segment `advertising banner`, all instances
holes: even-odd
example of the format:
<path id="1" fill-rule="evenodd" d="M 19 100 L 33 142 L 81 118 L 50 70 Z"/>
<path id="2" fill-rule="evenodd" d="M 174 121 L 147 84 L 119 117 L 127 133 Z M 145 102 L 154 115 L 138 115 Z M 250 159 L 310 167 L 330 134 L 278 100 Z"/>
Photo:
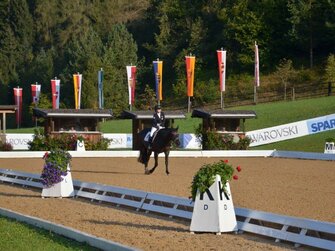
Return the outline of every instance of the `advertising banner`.
<path id="1" fill-rule="evenodd" d="M 22 88 L 18 87 L 17 88 L 13 88 L 14 92 L 15 105 L 17 106 L 16 115 L 16 123 L 18 127 L 19 127 L 22 121 Z"/>
<path id="2" fill-rule="evenodd" d="M 157 59 L 157 61 L 153 61 L 153 65 L 155 78 L 155 82 L 156 96 L 157 100 L 162 100 L 162 76 L 163 62 Z"/>
<path id="3" fill-rule="evenodd" d="M 256 42 L 255 43 L 255 66 L 254 73 L 255 81 L 254 83 L 256 87 L 259 87 L 260 86 L 259 69 L 259 55 L 258 46 Z"/>
<path id="4" fill-rule="evenodd" d="M 103 89 L 103 70 L 102 67 L 100 71 L 98 71 L 98 86 L 99 102 L 99 109 L 103 109 L 104 108 L 104 104 Z"/>
<path id="5" fill-rule="evenodd" d="M 81 103 L 81 95 L 82 79 L 82 74 L 78 74 L 80 73 L 76 74 L 73 74 L 74 86 L 75 105 L 75 109 L 80 109 Z"/>
<path id="6" fill-rule="evenodd" d="M 39 100 L 41 89 L 41 85 L 36 83 L 37 84 L 31 84 L 32 99 L 32 103 L 36 104 L 40 101 Z"/>
<path id="7" fill-rule="evenodd" d="M 247 132 L 246 136 L 250 137 L 252 141 L 250 146 L 255 146 L 267 144 L 276 142 L 295 138 L 317 133 L 335 129 L 335 113 L 330 115 L 324 116 L 306 120 L 291 123 L 263 129 Z"/>
<path id="8" fill-rule="evenodd" d="M 225 91 L 226 73 L 226 51 L 222 50 L 217 50 L 218 66 L 219 74 L 220 88 L 220 92 L 224 92 Z"/>
<path id="9" fill-rule="evenodd" d="M 60 93 L 60 80 L 55 78 L 51 80 L 52 97 L 52 105 L 53 109 L 59 109 Z"/>
<path id="10" fill-rule="evenodd" d="M 189 97 L 193 97 L 194 85 L 194 80 L 195 62 L 195 56 L 186 56 L 185 59 L 186 63 L 186 67 L 187 85 L 187 96 Z"/>
<path id="11" fill-rule="evenodd" d="M 134 105 L 135 100 L 135 96 L 136 80 L 136 66 L 126 66 L 127 72 L 128 87 L 129 97 L 129 105 Z"/>

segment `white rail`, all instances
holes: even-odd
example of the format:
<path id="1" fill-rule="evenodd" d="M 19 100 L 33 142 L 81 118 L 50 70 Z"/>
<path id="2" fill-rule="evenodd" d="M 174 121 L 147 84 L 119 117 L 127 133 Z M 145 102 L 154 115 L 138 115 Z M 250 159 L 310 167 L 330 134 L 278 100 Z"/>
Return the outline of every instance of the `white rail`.
<path id="1" fill-rule="evenodd" d="M 274 238 L 275 242 L 285 241 L 292 242 L 296 246 L 304 245 L 329 250 L 335 250 L 335 223 L 325 222 L 301 218 L 285 216 L 276 214 L 253 210 L 242 208 L 235 208 L 235 212 L 238 220 L 238 228 L 240 232 L 247 232 Z M 147 213 L 155 213 L 172 217 L 180 218 L 188 221 L 191 219 L 193 210 L 193 202 L 188 199 L 178 197 L 123 188 L 92 183 L 88 182 L 74 181 L 75 192 L 74 196 L 104 203 L 109 203 L 117 206 L 121 206 L 133 208 L 139 211 L 143 211 Z M 7 183 L 38 188 L 42 188 L 40 181 L 39 175 L 2 169 L 0 169 L 0 181 Z"/>

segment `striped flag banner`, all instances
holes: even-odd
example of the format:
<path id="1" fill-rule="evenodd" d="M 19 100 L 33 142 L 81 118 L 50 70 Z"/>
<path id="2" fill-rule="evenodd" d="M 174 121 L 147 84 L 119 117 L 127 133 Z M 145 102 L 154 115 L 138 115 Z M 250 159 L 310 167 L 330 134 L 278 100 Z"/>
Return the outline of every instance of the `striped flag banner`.
<path id="1" fill-rule="evenodd" d="M 189 97 L 193 97 L 194 83 L 194 79 L 195 61 L 195 56 L 186 56 L 185 59 L 186 63 L 186 67 L 187 83 L 187 96 Z"/>
<path id="2" fill-rule="evenodd" d="M 98 71 L 98 86 L 99 102 L 99 109 L 103 109 L 104 108 L 104 104 L 103 89 L 103 70 L 102 67 L 100 71 Z"/>
<path id="3" fill-rule="evenodd" d="M 224 50 L 217 50 L 218 66 L 219 74 L 220 88 L 220 92 L 224 92 L 225 91 L 226 77 L 226 51 Z"/>
<path id="4" fill-rule="evenodd" d="M 22 120 L 22 88 L 18 87 L 17 88 L 13 88 L 14 92 L 15 105 L 17 106 L 16 117 L 16 122 L 18 129 L 20 125 Z"/>
<path id="5" fill-rule="evenodd" d="M 162 79 L 163 61 L 161 61 L 158 59 L 155 61 L 153 61 L 153 65 L 155 78 L 156 96 L 157 100 L 159 101 L 163 99 L 162 96 Z"/>
<path id="6" fill-rule="evenodd" d="M 254 74 L 255 76 L 255 80 L 254 84 L 257 88 L 258 87 L 260 86 L 259 69 L 259 55 L 258 46 L 255 40 L 255 70 Z"/>
<path id="7" fill-rule="evenodd" d="M 60 80 L 56 78 L 51 80 L 52 99 L 52 105 L 53 109 L 59 109 L 60 93 Z"/>
<path id="8" fill-rule="evenodd" d="M 32 101 L 35 105 L 36 104 L 39 102 L 39 99 L 41 91 L 41 85 L 36 83 L 37 84 L 31 84 Z"/>
<path id="9" fill-rule="evenodd" d="M 78 74 L 73 74 L 74 86 L 75 105 L 75 109 L 80 109 L 81 103 L 81 96 L 82 78 L 82 74 L 76 73 Z"/>
<path id="10" fill-rule="evenodd" d="M 127 72 L 128 87 L 129 97 L 129 105 L 133 105 L 135 101 L 135 96 L 136 78 L 136 66 L 126 66 Z"/>

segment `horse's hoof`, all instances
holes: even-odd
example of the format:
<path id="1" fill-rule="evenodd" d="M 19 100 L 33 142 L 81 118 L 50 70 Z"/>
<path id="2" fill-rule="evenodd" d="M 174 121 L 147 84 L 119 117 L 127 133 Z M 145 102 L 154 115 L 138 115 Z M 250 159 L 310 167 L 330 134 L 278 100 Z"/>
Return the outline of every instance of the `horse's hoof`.
<path id="1" fill-rule="evenodd" d="M 166 175 L 169 175 L 171 173 L 167 172 L 166 171 Z"/>
<path id="2" fill-rule="evenodd" d="M 149 170 L 145 170 L 145 174 L 147 175 L 151 174 Z"/>

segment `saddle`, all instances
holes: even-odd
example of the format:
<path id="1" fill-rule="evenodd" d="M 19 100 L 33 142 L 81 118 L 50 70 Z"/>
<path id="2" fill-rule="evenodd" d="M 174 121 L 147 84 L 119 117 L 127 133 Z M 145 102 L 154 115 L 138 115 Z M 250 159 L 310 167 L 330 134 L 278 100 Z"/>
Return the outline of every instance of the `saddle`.
<path id="1" fill-rule="evenodd" d="M 153 143 L 156 137 L 158 132 L 165 127 L 162 127 L 160 128 L 154 132 L 153 136 L 152 137 L 152 143 Z M 150 132 L 149 130 L 148 133 L 145 135 L 144 140 L 147 144 L 149 144 Z"/>

